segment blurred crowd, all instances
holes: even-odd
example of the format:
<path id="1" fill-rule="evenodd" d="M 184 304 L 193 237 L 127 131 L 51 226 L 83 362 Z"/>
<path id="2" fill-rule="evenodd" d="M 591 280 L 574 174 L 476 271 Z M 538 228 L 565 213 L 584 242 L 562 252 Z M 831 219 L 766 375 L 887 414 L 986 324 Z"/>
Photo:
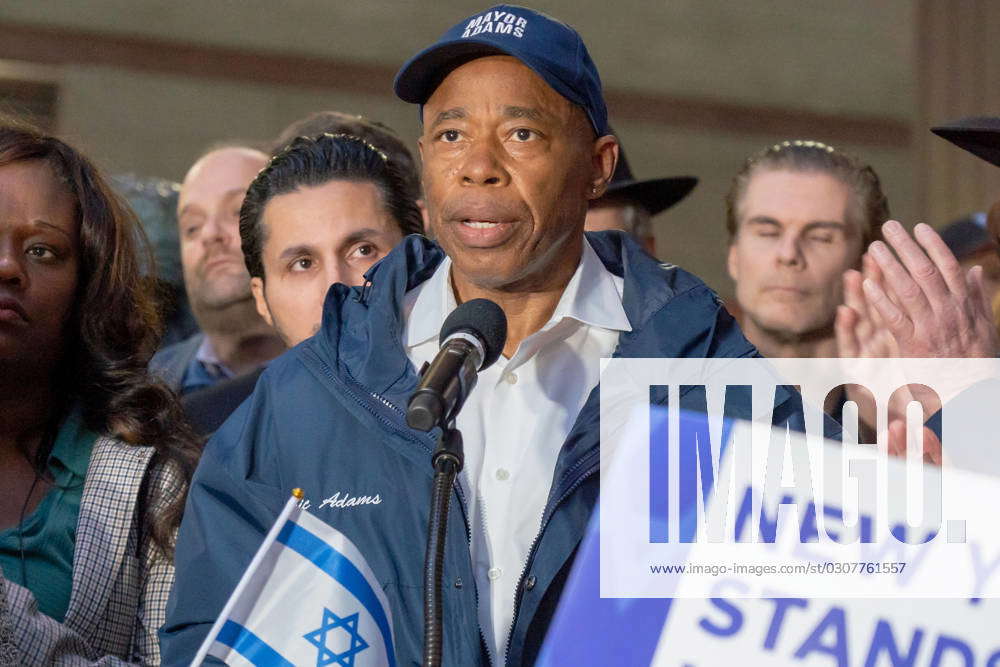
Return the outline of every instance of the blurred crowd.
<path id="1" fill-rule="evenodd" d="M 423 95 L 397 82 L 401 98 L 422 104 L 424 124 L 419 161 L 400 136 L 359 109 L 319 111 L 256 143 L 219 142 L 194 159 L 181 184 L 139 175 L 104 175 L 72 146 L 13 117 L 0 120 L 0 579 L 0 665 L 105 660 L 158 665 L 185 499 L 206 441 L 222 428 L 209 471 L 199 471 L 210 497 L 212 475 L 230 474 L 249 490 L 272 483 L 258 472 L 277 454 L 261 442 L 301 442 L 294 410 L 317 400 L 287 362 L 331 346 L 330 371 L 386 396 L 436 348 L 439 316 L 473 295 L 495 294 L 512 327 L 497 385 L 535 391 L 540 378 L 563 377 L 577 395 L 565 399 L 546 389 L 491 416 L 488 404 L 468 430 L 492 428 L 490 418 L 549 420 L 545 400 L 568 407 L 556 426 L 533 427 L 517 438 L 573 439 L 576 429 L 598 428 L 576 421 L 598 376 L 571 370 L 545 376 L 549 345 L 598 358 L 622 351 L 626 335 L 644 339 L 649 356 L 882 357 L 994 357 L 1000 349 L 1000 199 L 956 221 L 895 222 L 878 174 L 865 161 L 813 137 L 793 137 L 748 156 L 719 207 L 718 246 L 736 290 L 725 304 L 671 264 L 670 234 L 655 238 L 651 221 L 679 202 L 698 185 L 695 176 L 637 177 L 586 83 L 558 85 L 536 66 L 533 52 L 498 51 L 447 64 Z M 518 106 L 491 130 L 471 105 L 442 105 L 437 96 L 464 94 L 463 69 L 488 65 L 477 77 L 523 76 L 540 91 L 534 97 L 566 114 L 547 131 L 545 114 Z M 190 627 L 205 633 L 221 606 L 215 596 L 196 614 L 203 578 L 184 588 L 181 568 L 215 556 L 191 547 L 176 563 L 178 586 L 163 637 L 174 637 L 174 655 L 191 658 Z M 948 122 L 932 130 L 944 139 L 1000 167 L 1000 118 L 978 117 Z M 258 537 L 268 528 L 248 509 L 213 515 L 192 494 L 181 541 L 246 520 Z M 509 634 L 486 635 L 485 650 L 496 658 L 517 631 L 517 598 L 498 592 L 490 609 L 478 611 L 480 626 L 513 622 Z M 641 327 L 636 313 L 697 290 L 709 295 L 652 327 Z M 500 262 L 487 254 L 521 232 L 506 231 L 527 218 L 550 220 Z M 494 210 L 465 194 L 521 192 L 524 206 L 508 198 Z M 540 476 L 539 517 L 561 452 L 557 445 Z M 361 326 L 355 312 L 390 306 L 399 317 Z M 474 561 L 500 552 L 488 529 Z M 586 136 L 585 154 L 571 154 L 563 136 Z M 707 311 L 706 333 L 686 333 Z M 526 155 L 533 142 L 546 142 L 546 154 Z M 489 451 L 480 451 L 479 467 L 493 470 Z M 535 558 L 527 543 L 511 560 Z M 523 33 L 542 28 L 532 12 Z M 239 571 L 253 552 L 226 565 Z M 838 416 L 850 392 L 829 413 Z M 518 640 L 530 646 L 530 628 Z M 926 460 L 940 460 L 932 445 Z"/>

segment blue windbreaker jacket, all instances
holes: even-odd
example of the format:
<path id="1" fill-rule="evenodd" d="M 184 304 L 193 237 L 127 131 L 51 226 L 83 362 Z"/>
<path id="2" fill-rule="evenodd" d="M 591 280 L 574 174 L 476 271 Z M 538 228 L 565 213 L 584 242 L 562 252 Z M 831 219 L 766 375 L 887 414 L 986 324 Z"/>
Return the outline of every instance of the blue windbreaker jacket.
<path id="1" fill-rule="evenodd" d="M 401 308 L 405 293 L 430 277 L 444 256 L 439 247 L 422 237 L 412 235 L 369 272 L 364 289 L 334 285 L 326 297 L 321 331 L 268 365 L 253 394 L 229 419 L 207 445 L 191 486 L 176 551 L 176 581 L 161 636 L 164 665 L 186 665 L 193 657 L 293 488 L 302 487 L 315 515 L 348 536 L 361 551 L 381 583 L 392 610 L 398 665 L 420 664 L 422 646 L 422 578 L 432 474 L 430 457 L 437 436 L 408 429 L 402 411 L 419 378 L 403 350 Z M 714 293 L 696 277 L 672 265 L 661 264 L 619 232 L 586 235 L 608 270 L 624 278 L 623 304 L 633 331 L 621 334 L 615 357 L 743 357 L 757 354 Z M 532 664 L 537 656 L 599 492 L 599 397 L 594 388 L 560 451 L 539 532 L 521 576 L 506 665 Z M 469 548 L 465 502 L 456 484 L 449 521 L 444 572 L 444 664 L 454 666 L 488 664 L 478 625 L 476 588 Z M 322 499 L 335 495 L 379 497 L 379 504 L 319 507 Z M 780 423 L 783 402 L 776 411 L 775 421 Z"/>

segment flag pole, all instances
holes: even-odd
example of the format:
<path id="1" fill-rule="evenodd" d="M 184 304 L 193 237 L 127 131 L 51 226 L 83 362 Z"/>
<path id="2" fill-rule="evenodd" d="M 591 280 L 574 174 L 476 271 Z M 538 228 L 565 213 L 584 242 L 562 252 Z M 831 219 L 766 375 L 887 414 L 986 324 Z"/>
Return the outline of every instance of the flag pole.
<path id="1" fill-rule="evenodd" d="M 217 636 L 239 598 L 263 560 L 271 545 L 275 542 L 278 535 L 291 515 L 297 510 L 298 506 L 304 495 L 301 488 L 295 488 L 250 563 L 209 632 L 191 663 L 191 667 L 199 667 L 207 656 L 209 651 Z"/>

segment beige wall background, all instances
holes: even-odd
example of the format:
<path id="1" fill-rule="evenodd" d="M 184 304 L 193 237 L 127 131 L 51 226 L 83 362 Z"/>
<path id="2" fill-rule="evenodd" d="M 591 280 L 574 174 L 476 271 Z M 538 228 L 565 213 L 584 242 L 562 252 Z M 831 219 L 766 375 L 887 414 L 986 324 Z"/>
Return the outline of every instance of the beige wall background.
<path id="1" fill-rule="evenodd" d="M 910 0 L 773 0 L 765 3 L 724 0 L 619 0 L 615 2 L 537 0 L 534 5 L 579 29 L 600 69 L 610 101 L 612 119 L 639 177 L 694 174 L 702 181 L 691 197 L 655 220 L 659 256 L 694 271 L 725 295 L 731 291 L 725 272 L 724 194 L 731 178 L 747 155 L 784 138 L 807 138 L 825 141 L 869 160 L 882 177 L 895 215 L 913 223 L 924 210 L 916 191 L 915 136 L 920 133 L 917 54 L 921 5 Z M 90 0 L 32 0 L 0 4 L 0 57 L 44 63 L 59 87 L 56 127 L 110 169 L 179 179 L 195 156 L 209 143 L 226 138 L 270 139 L 291 121 L 320 108 L 353 111 L 387 122 L 410 140 L 418 134 L 417 110 L 393 98 L 386 76 L 457 20 L 486 8 L 485 3 L 451 0 L 424 3 L 326 0 Z M 287 84 L 278 72 L 253 81 L 252 66 L 238 74 L 199 71 L 198 59 L 206 47 L 253 58 L 287 58 L 319 71 L 314 82 L 290 65 Z M 109 39 L 144 45 L 143 58 L 110 53 Z M 192 52 L 188 66 L 157 67 L 155 49 L 162 48 L 164 61 L 176 62 L 178 53 Z"/>
<path id="2" fill-rule="evenodd" d="M 998 115 L 1000 110 L 1000 50 L 997 40 L 1000 29 L 1000 3 L 995 0 L 962 0 L 952 3 L 934 0 L 925 0 L 919 4 L 917 62 L 920 117 L 916 127 L 925 128 L 940 124 L 944 121 L 972 115 Z M 983 210 L 1000 197 L 1000 169 L 926 132 L 920 132 L 915 136 L 917 173 L 916 192 L 921 210 L 931 219 L 950 219 L 960 212 L 975 209 Z"/>

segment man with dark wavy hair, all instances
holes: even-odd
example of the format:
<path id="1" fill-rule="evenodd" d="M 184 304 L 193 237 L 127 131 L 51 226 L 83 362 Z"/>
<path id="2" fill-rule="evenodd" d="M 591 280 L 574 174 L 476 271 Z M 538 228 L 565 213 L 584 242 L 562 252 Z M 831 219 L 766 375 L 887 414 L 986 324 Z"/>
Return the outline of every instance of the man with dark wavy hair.
<path id="1" fill-rule="evenodd" d="M 345 134 L 358 137 L 381 150 L 396 167 L 403 178 L 406 186 L 406 196 L 418 201 L 421 197 L 421 188 L 419 170 L 409 148 L 393 129 L 381 122 L 359 115 L 338 111 L 326 110 L 312 113 L 292 123 L 282 131 L 271 147 L 271 152 L 274 156 L 299 137 L 315 137 L 321 134 Z"/>
<path id="2" fill-rule="evenodd" d="M 406 180 L 406 172 L 379 149 L 356 136 L 324 134 L 312 138 L 300 136 L 280 151 L 251 183 L 240 212 L 240 236 L 258 312 L 291 348 L 319 331 L 324 299 L 331 284 L 363 285 L 366 272 L 408 235 L 422 232 L 421 214 Z"/>

